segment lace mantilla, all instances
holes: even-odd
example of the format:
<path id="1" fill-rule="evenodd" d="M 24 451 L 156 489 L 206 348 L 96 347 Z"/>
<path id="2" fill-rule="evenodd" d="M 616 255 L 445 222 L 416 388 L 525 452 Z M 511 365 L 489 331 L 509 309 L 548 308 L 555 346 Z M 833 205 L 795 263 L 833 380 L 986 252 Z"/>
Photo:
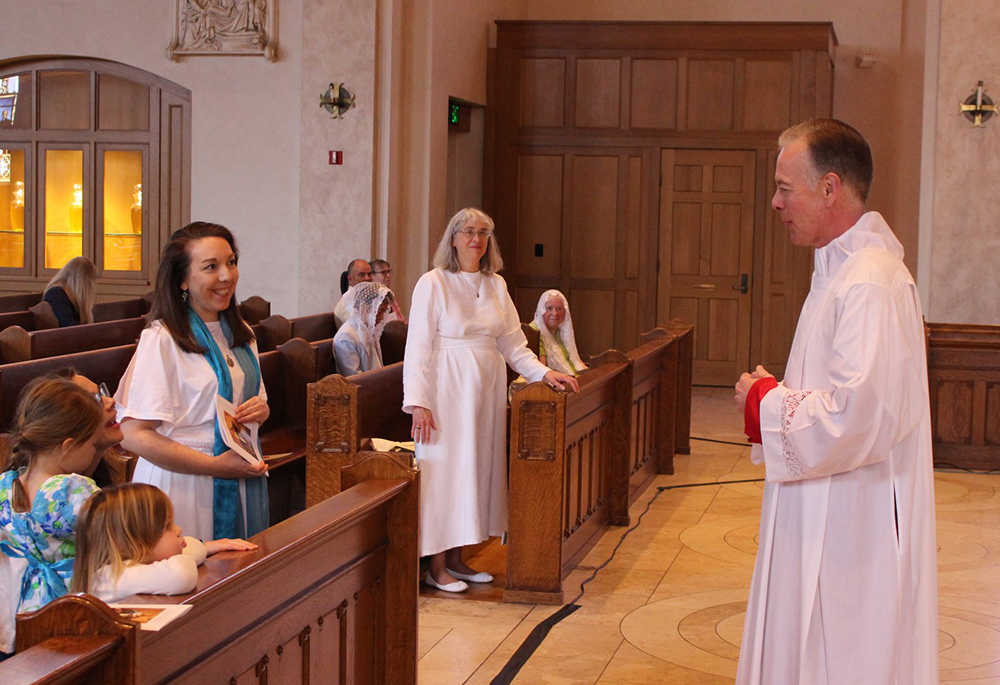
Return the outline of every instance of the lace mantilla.
<path id="1" fill-rule="evenodd" d="M 800 404 L 813 391 L 796 391 L 785 394 L 782 400 L 782 416 L 780 432 L 781 436 L 783 457 L 788 471 L 795 476 L 804 477 L 809 471 L 791 444 L 788 435 L 792 421 Z"/>

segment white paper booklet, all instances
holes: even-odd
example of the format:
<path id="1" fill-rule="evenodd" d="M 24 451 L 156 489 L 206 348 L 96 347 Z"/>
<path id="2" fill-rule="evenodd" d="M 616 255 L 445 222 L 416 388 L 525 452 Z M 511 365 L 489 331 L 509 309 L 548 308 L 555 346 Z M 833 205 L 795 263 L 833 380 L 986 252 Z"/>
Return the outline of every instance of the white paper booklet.
<path id="1" fill-rule="evenodd" d="M 157 631 L 191 609 L 193 605 L 123 604 L 116 603 L 108 605 L 122 617 L 140 624 L 142 630 Z"/>
<path id="2" fill-rule="evenodd" d="M 235 419 L 236 410 L 235 406 L 221 396 L 217 396 L 217 420 L 223 440 L 227 445 L 251 464 L 255 464 L 264 458 L 259 450 L 258 433 L 259 423 L 240 423 Z"/>

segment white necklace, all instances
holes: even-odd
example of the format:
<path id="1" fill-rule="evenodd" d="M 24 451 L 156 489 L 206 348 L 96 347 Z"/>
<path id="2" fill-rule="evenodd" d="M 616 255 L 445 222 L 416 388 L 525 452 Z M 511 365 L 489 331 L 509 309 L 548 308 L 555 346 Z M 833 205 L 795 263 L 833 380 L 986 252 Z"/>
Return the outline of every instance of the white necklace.
<path id="1" fill-rule="evenodd" d="M 460 271 L 460 273 L 462 280 L 474 293 L 476 298 L 480 297 L 479 289 L 477 285 L 473 285 L 472 281 L 478 274 L 480 283 L 481 285 L 481 272 L 467 273 L 469 272 Z"/>

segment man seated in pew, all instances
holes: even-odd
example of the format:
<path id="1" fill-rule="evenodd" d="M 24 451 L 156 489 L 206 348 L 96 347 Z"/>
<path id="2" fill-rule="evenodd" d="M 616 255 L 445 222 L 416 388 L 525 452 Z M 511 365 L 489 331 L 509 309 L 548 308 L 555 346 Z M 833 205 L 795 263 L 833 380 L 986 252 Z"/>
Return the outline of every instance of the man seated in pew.
<path id="1" fill-rule="evenodd" d="M 543 366 L 529 349 L 505 281 L 496 273 L 503 267 L 491 217 L 474 208 L 460 210 L 450 221 L 436 251 L 433 270 L 421 276 L 414 290 L 404 362 L 404 411 L 413 415 L 411 434 L 416 444 L 416 456 L 420 471 L 420 554 L 431 558 L 426 584 L 450 593 L 468 590 L 467 582 L 492 583 L 493 575 L 470 568 L 462 558 L 462 547 L 505 533 L 507 524 L 506 386 L 505 362 L 530 381 L 544 380 L 554 387 L 578 389 L 576 378 Z"/>
<path id="2" fill-rule="evenodd" d="M 333 341 L 333 351 L 338 372 L 345 377 L 383 367 L 380 339 L 385 325 L 394 318 L 390 308 L 395 299 L 391 290 L 383 284 L 375 282 L 363 282 L 355 286 L 352 307 L 349 318 L 338 330 Z"/>
<path id="3" fill-rule="evenodd" d="M 372 269 L 369 263 L 363 259 L 355 259 L 348 264 L 347 275 L 348 289 L 341 297 L 336 304 L 334 308 L 334 317 L 338 327 L 342 325 L 350 316 L 350 311 L 351 301 L 353 297 L 353 287 L 360 283 L 372 281 Z"/>
<path id="4" fill-rule="evenodd" d="M 232 232 L 217 224 L 196 221 L 173 233 L 163 251 L 147 329 L 143 330 L 134 356 L 120 384 L 116 397 L 124 407 L 122 426 L 125 436 L 123 446 L 140 457 L 132 480 L 153 484 L 166 492 L 174 504 L 178 524 L 191 535 L 202 539 L 249 537 L 267 528 L 269 521 L 265 461 L 252 465 L 226 446 L 217 424 L 217 395 L 236 405 L 236 420 L 245 423 L 262 423 L 270 415 L 253 333 L 240 314 L 235 291 L 239 280 L 238 252 Z"/>
<path id="5" fill-rule="evenodd" d="M 95 281 L 97 273 L 95 265 L 85 257 L 80 256 L 69 260 L 53 277 L 46 286 L 42 299 L 50 305 L 61 327 L 71 326 L 93 322 L 93 308 L 95 297 Z"/>
<path id="6" fill-rule="evenodd" d="M 567 298 L 558 290 L 552 289 L 543 293 L 537 304 L 533 321 L 529 325 L 540 332 L 539 360 L 549 368 L 575 377 L 587 369 L 587 365 L 581 359 L 576 346 L 574 330 Z"/>
<path id="7" fill-rule="evenodd" d="M 392 271 L 390 263 L 383 259 L 372 259 L 370 263 L 372 270 L 372 279 L 377 282 L 381 283 L 391 290 L 391 281 Z M 390 307 L 391 311 L 395 314 L 395 319 L 405 324 L 407 323 L 407 319 L 403 314 L 397 299 L 394 299 Z"/>

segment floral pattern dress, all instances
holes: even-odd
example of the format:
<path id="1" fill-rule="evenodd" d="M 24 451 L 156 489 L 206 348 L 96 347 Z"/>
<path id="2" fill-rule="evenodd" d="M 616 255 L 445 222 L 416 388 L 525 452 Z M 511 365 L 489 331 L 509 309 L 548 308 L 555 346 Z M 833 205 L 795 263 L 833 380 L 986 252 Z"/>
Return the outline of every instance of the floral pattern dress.
<path id="1" fill-rule="evenodd" d="M 37 491 L 29 511 L 16 513 L 13 509 L 13 482 L 20 473 L 8 471 L 0 475 L 0 524 L 6 536 L 0 543 L 0 551 L 12 557 L 25 559 L 28 563 L 21 585 L 18 612 L 34 610 L 67 593 L 72 577 L 76 543 L 75 531 L 78 513 L 84 502 L 99 489 L 91 478 L 75 474 L 60 474 L 47 479 Z"/>

